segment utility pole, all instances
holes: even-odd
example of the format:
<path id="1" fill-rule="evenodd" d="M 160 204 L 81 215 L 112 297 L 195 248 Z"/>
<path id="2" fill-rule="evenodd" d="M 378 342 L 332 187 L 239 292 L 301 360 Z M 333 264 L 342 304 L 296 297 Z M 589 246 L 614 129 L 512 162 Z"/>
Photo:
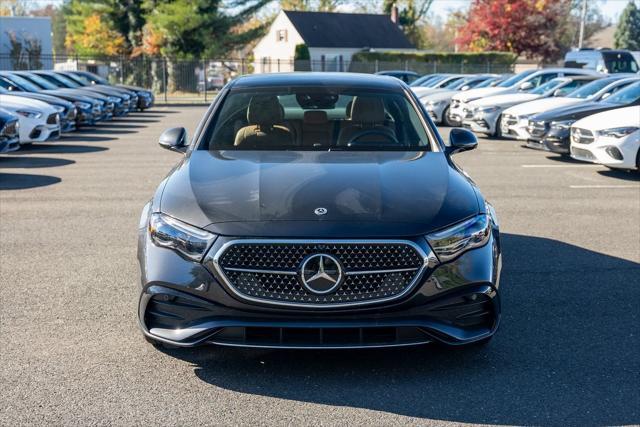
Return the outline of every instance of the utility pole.
<path id="1" fill-rule="evenodd" d="M 582 7 L 580 23 L 580 30 L 579 35 L 578 48 L 580 49 L 583 47 L 584 31 L 585 22 L 587 9 L 587 0 L 582 0 Z"/>

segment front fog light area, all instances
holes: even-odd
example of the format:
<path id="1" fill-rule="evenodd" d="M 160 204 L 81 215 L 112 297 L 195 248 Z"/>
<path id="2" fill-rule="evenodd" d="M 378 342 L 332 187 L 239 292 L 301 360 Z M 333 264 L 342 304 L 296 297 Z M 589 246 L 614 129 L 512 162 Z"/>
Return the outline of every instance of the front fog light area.
<path id="1" fill-rule="evenodd" d="M 200 262 L 215 239 L 216 235 L 190 225 L 171 217 L 161 213 L 153 213 L 150 218 L 149 225 L 149 233 L 152 241 L 155 245 L 171 249 L 189 259 Z"/>
<path id="2" fill-rule="evenodd" d="M 617 147 L 613 146 L 608 146 L 605 148 L 605 152 L 612 158 L 616 160 L 621 161 L 623 160 L 623 156 L 619 149 Z"/>
<path id="3" fill-rule="evenodd" d="M 480 214 L 454 226 L 444 230 L 427 235 L 426 238 L 432 248 L 441 262 L 446 262 L 455 258 L 468 250 L 482 246 L 489 240 L 491 229 L 491 222 L 487 214 Z"/>

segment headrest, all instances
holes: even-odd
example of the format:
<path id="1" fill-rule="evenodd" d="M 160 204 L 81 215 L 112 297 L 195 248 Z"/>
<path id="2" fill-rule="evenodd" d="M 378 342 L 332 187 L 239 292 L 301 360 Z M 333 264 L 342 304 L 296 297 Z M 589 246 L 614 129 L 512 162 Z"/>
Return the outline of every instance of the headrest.
<path id="1" fill-rule="evenodd" d="M 366 97 L 358 96 L 353 98 L 353 103 L 351 111 L 351 120 L 355 122 L 370 123 L 382 123 L 385 119 L 384 105 L 382 99 L 378 97 Z"/>
<path id="2" fill-rule="evenodd" d="M 265 125 L 271 125 L 282 122 L 284 118 L 284 113 L 283 108 L 279 102 L 277 97 L 273 95 L 259 95 L 251 98 L 247 111 L 247 119 L 250 124 Z"/>
<path id="3" fill-rule="evenodd" d="M 322 124 L 326 124 L 328 121 L 328 117 L 326 111 L 316 110 L 304 111 L 303 120 L 304 124 L 318 125 Z"/>

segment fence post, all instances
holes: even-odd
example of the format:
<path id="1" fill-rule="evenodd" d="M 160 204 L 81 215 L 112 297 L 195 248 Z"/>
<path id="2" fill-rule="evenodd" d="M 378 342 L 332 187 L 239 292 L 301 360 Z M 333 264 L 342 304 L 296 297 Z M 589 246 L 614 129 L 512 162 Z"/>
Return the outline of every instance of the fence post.
<path id="1" fill-rule="evenodd" d="M 120 84 L 124 84 L 124 64 L 123 55 L 120 55 Z"/>
<path id="2" fill-rule="evenodd" d="M 375 61 L 375 72 L 376 74 L 379 70 L 379 61 L 377 58 Z"/>
<path id="3" fill-rule="evenodd" d="M 203 81 L 204 101 L 207 102 L 207 72 L 204 59 L 202 59 L 203 79 Z"/>
<path id="4" fill-rule="evenodd" d="M 405 60 L 404 67 L 405 71 L 408 71 L 409 69 L 408 64 L 408 60 Z"/>
<path id="5" fill-rule="evenodd" d="M 163 96 L 165 104 L 167 101 L 167 88 L 168 84 L 167 79 L 167 67 L 166 58 L 163 58 Z"/>
<path id="6" fill-rule="evenodd" d="M 241 75 L 242 75 L 246 74 L 245 67 L 245 59 L 243 56 L 241 59 L 241 66 L 240 71 L 241 69 Z"/>

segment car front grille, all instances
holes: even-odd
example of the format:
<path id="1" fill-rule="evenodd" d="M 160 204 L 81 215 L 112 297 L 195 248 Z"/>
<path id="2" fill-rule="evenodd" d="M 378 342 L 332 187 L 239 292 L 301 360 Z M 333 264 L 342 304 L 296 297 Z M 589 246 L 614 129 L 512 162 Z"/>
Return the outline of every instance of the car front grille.
<path id="1" fill-rule="evenodd" d="M 543 138 L 547 131 L 547 126 L 546 122 L 542 121 L 537 121 L 529 120 L 527 128 L 528 131 L 532 137 Z"/>
<path id="2" fill-rule="evenodd" d="M 46 123 L 49 124 L 56 124 L 59 122 L 58 113 L 51 113 L 47 118 Z"/>
<path id="3" fill-rule="evenodd" d="M 224 246 L 214 257 L 215 267 L 233 292 L 242 298 L 254 301 L 283 305 L 322 307 L 373 303 L 398 298 L 410 291 L 424 266 L 427 257 L 415 243 L 407 241 L 360 241 L 352 242 L 330 241 L 296 242 L 274 241 L 248 241 L 236 240 Z M 301 267 L 309 257 L 321 254 L 330 256 L 338 261 L 343 274 L 335 291 L 321 294 L 311 291 L 303 283 Z"/>
<path id="4" fill-rule="evenodd" d="M 572 128 L 571 133 L 571 142 L 578 144 L 589 144 L 593 142 L 595 138 L 593 134 L 590 130 L 579 128 Z"/>
<path id="5" fill-rule="evenodd" d="M 456 99 L 452 99 L 451 104 L 451 108 L 457 108 L 461 103 L 461 101 Z"/>
<path id="6" fill-rule="evenodd" d="M 590 151 L 578 148 L 571 146 L 570 151 L 571 154 L 574 158 L 582 160 L 586 160 L 590 161 L 595 160 L 595 157 Z"/>

